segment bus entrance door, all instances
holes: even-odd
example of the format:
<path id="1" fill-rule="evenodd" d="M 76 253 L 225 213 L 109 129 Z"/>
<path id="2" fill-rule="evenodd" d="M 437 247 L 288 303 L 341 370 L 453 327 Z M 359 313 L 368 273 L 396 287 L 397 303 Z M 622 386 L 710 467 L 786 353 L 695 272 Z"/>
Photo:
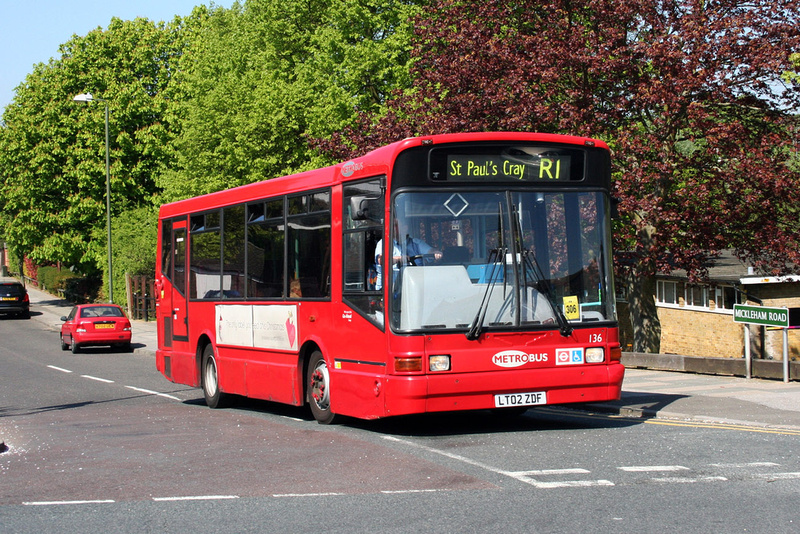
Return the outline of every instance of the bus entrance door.
<path id="1" fill-rule="evenodd" d="M 171 338 L 168 342 L 172 345 L 175 341 L 179 344 L 189 342 L 188 329 L 188 320 L 187 283 L 188 279 L 187 266 L 187 255 L 188 251 L 187 242 L 187 224 L 185 220 L 174 221 L 172 235 L 172 249 L 174 254 L 173 271 L 173 283 L 171 289 L 171 303 L 170 317 L 167 317 L 167 322 L 171 323 Z M 173 350 L 181 350 L 173 345 Z"/>

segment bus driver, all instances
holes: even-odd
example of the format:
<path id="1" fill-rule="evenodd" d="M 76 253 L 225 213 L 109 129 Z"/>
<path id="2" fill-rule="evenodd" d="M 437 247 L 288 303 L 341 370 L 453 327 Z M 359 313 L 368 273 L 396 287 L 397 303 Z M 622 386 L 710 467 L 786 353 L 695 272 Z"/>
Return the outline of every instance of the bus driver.
<path id="1" fill-rule="evenodd" d="M 398 243 L 397 239 L 402 233 L 398 231 L 399 221 L 395 220 L 395 239 L 393 243 L 393 272 L 398 273 L 401 265 L 415 265 L 420 266 L 424 265 L 423 257 L 427 255 L 432 255 L 437 262 L 442 259 L 442 252 L 432 247 L 424 241 L 412 237 L 405 231 L 405 244 Z M 382 289 L 382 263 L 383 245 L 381 240 L 376 244 L 375 255 L 375 263 L 377 275 L 376 284 L 376 290 Z"/>

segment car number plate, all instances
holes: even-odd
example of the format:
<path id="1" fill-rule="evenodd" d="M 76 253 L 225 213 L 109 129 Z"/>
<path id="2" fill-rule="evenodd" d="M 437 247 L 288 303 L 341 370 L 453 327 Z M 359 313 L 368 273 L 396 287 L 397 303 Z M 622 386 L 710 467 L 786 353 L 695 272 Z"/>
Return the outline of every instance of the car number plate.
<path id="1" fill-rule="evenodd" d="M 15 297 L 2 297 L 0 300 L 5 301 L 14 301 L 18 299 Z"/>
<path id="2" fill-rule="evenodd" d="M 495 395 L 495 407 L 531 406 L 534 405 L 543 405 L 547 403 L 546 398 L 546 392 L 542 391 L 537 392 L 516 393 L 508 394 L 501 394 Z"/>
<path id="3" fill-rule="evenodd" d="M 112 324 L 95 324 L 95 329 L 114 329 L 116 325 Z"/>

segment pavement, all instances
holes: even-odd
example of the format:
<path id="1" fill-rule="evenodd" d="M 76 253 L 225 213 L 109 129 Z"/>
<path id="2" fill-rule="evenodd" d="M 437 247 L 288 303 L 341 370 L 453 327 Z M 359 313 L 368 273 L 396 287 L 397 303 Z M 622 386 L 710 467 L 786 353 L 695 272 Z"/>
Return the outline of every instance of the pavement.
<path id="1" fill-rule="evenodd" d="M 800 430 L 800 382 L 784 382 L 775 380 L 696 374 L 692 373 L 630 368 L 626 370 L 621 399 L 617 401 L 584 405 L 585 409 L 631 417 L 687 420 L 701 422 L 740 424 L 766 428 L 786 428 Z M 31 319 L 43 323 L 49 330 L 60 331 L 61 317 L 67 315 L 73 304 L 32 287 L 28 287 L 31 304 Z M 134 352 L 154 357 L 157 346 L 156 321 L 132 321 L 132 344 Z"/>

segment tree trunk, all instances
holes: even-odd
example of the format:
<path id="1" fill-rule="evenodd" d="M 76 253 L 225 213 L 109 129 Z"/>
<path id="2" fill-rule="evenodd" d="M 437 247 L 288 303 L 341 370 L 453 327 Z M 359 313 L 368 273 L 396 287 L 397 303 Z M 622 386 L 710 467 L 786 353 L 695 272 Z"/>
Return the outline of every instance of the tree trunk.
<path id="1" fill-rule="evenodd" d="M 656 299 L 656 286 L 655 267 L 646 254 L 636 262 L 627 274 L 625 282 L 627 286 L 628 294 L 629 312 L 633 336 L 633 352 L 660 353 L 661 325 L 657 314 Z M 644 251 L 652 251 L 655 232 L 655 228 L 647 222 L 646 214 L 637 211 L 633 214 L 635 223 L 638 228 L 637 237 Z"/>
<path id="2" fill-rule="evenodd" d="M 637 276 L 635 272 L 625 280 L 628 294 L 629 312 L 633 334 L 633 352 L 658 353 L 660 349 L 661 327 L 657 312 L 657 308 L 655 303 L 656 285 L 656 279 L 654 275 L 647 275 Z"/>

